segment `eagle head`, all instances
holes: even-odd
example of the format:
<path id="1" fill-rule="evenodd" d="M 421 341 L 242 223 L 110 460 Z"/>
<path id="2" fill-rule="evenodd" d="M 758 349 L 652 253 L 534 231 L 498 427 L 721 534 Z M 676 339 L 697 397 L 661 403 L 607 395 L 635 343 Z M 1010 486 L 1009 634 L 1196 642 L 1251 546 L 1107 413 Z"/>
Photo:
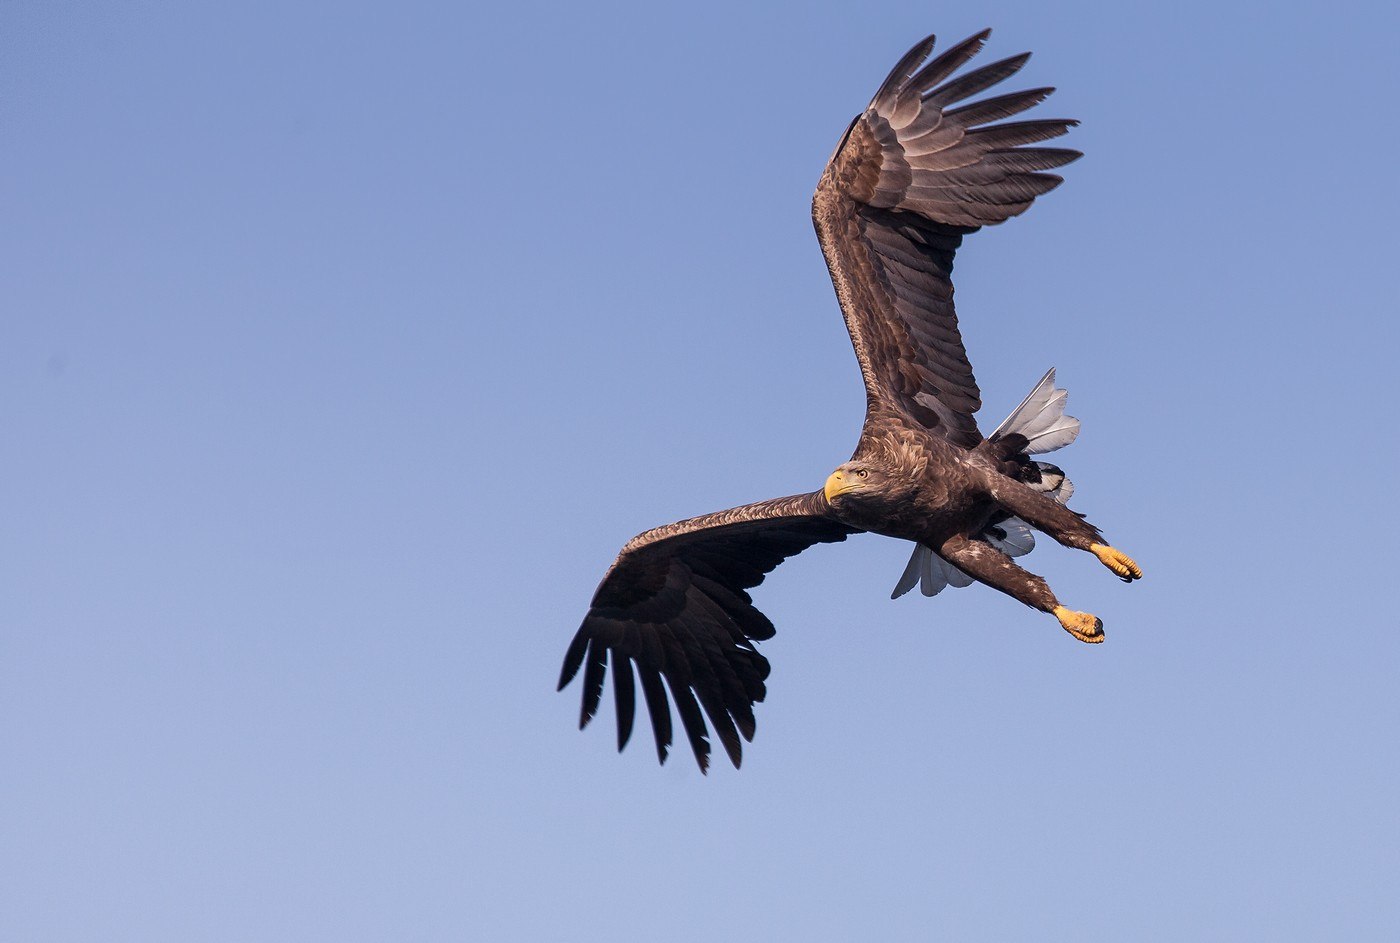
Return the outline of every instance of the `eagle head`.
<path id="1" fill-rule="evenodd" d="M 884 495 L 889 483 L 889 473 L 877 465 L 866 460 L 852 460 L 838 467 L 825 482 L 824 493 L 829 503 L 836 504 L 860 503 L 862 499 Z"/>

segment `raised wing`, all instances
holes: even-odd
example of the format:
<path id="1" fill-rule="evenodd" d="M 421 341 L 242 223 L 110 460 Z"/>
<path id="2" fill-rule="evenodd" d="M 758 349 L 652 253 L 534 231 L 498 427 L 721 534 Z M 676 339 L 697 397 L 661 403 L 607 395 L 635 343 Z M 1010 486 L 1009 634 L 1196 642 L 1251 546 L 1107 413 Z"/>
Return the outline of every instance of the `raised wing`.
<path id="1" fill-rule="evenodd" d="M 949 79 L 974 56 L 991 33 L 987 29 L 923 64 L 935 46 L 932 35 L 914 47 L 894 68 L 865 111 L 853 121 L 825 169 L 813 201 L 813 218 L 865 381 L 868 415 L 912 420 L 968 449 L 982 440 L 973 415 L 980 406 L 980 394 L 959 333 L 950 278 L 954 255 L 964 235 L 1023 212 L 1040 195 L 1061 184 L 1062 177 L 1044 172 L 1082 156 L 1075 150 L 1025 146 L 1059 136 L 1077 122 L 1058 119 L 1002 122 L 1042 101 L 1054 89 L 1040 88 L 959 104 L 1018 72 L 1030 53 L 998 61 Z"/>
<path id="2" fill-rule="evenodd" d="M 618 749 L 625 747 L 634 725 L 634 665 L 651 719 L 659 758 L 664 764 L 673 737 L 667 686 L 701 771 L 708 768 L 710 745 L 702 707 L 735 768 L 741 764 L 741 737 L 751 741 L 755 731 L 754 704 L 763 700 L 770 665 L 753 644 L 776 634 L 771 622 L 755 608 L 747 590 L 757 586 L 780 562 L 816 543 L 840 541 L 856 530 L 829 517 L 825 496 L 817 492 L 766 501 L 684 521 L 643 533 L 627 543 L 597 589 L 589 611 L 566 653 L 559 684 L 561 690 L 584 668 L 580 729 L 592 719 L 600 704 L 607 667 L 611 661 L 618 727 Z"/>

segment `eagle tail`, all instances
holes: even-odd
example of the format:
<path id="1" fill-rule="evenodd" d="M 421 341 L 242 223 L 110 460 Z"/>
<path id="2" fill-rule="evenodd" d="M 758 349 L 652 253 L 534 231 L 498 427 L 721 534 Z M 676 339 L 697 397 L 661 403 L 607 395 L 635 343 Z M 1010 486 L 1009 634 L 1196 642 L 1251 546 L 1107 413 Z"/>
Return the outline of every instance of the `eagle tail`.
<path id="1" fill-rule="evenodd" d="M 1074 490 L 1073 484 L 1058 466 L 1045 462 L 1025 460 L 1028 455 L 1053 451 L 1070 444 L 1079 434 L 1080 420 L 1065 414 L 1067 391 L 1055 387 L 1055 369 L 1051 368 L 1021 403 L 998 427 L 987 442 L 1001 459 L 1019 459 L 1022 463 L 1021 481 L 1066 505 Z M 925 545 L 916 543 L 908 563 L 890 598 L 898 598 L 918 585 L 925 596 L 934 596 L 948 586 L 961 587 L 972 584 L 972 579 Z M 1019 518 L 1010 517 L 988 525 L 977 537 L 1011 557 L 1023 556 L 1034 548 L 1034 534 L 1030 526 Z"/>

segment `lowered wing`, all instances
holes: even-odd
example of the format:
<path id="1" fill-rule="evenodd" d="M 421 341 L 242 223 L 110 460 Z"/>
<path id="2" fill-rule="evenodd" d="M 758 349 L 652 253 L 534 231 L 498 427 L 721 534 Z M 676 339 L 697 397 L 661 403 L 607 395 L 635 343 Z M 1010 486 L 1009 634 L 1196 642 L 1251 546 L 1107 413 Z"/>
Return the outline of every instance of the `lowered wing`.
<path id="1" fill-rule="evenodd" d="M 856 530 L 831 518 L 822 492 L 761 502 L 676 523 L 641 534 L 626 544 L 596 591 L 591 607 L 566 654 L 559 683 L 560 690 L 584 669 L 580 729 L 588 724 L 600 706 L 607 670 L 611 666 L 618 726 L 618 750 L 625 746 L 632 732 L 636 700 L 634 680 L 639 681 L 652 723 L 659 758 L 664 764 L 672 739 L 672 721 L 667 688 L 701 770 L 707 770 L 710 751 L 706 715 L 735 768 L 741 764 L 741 738 L 751 741 L 755 730 L 753 704 L 764 700 L 769 664 L 753 644 L 774 636 L 773 624 L 755 607 L 748 592 L 784 560 L 817 543 L 841 541 Z"/>

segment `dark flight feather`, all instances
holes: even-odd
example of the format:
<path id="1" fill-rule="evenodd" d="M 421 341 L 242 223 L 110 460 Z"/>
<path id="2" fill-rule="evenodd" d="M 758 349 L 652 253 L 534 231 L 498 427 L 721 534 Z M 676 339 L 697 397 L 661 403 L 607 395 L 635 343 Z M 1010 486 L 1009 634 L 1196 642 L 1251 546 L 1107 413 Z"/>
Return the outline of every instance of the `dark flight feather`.
<path id="1" fill-rule="evenodd" d="M 668 750 L 672 742 L 672 729 L 669 702 L 659 673 L 655 668 L 639 666 L 638 672 L 653 729 L 659 762 L 664 763 L 668 754 Z"/>
<path id="2" fill-rule="evenodd" d="M 692 689 L 685 685 L 671 685 L 671 691 L 676 709 L 698 765 L 702 773 L 707 773 L 709 764 L 710 748 L 707 730 L 703 716 Z"/>
<path id="3" fill-rule="evenodd" d="M 606 670 L 606 648 L 595 638 L 590 644 L 585 670 L 579 726 L 582 730 L 595 714 L 599 706 Z"/>
<path id="4" fill-rule="evenodd" d="M 929 35 L 916 44 L 897 62 L 873 97 L 873 102 L 879 102 L 884 107 L 894 107 L 899 90 L 906 85 L 935 46 L 936 39 L 935 35 Z"/>
<path id="5" fill-rule="evenodd" d="M 991 34 L 991 29 L 985 29 L 980 32 L 956 44 L 924 65 L 910 80 L 907 85 L 907 91 L 917 94 L 924 93 L 947 78 L 973 58 L 980 51 Z"/>
<path id="6" fill-rule="evenodd" d="M 1058 168 L 1076 160 L 1083 156 L 1082 152 L 1076 150 L 1063 148 L 1026 148 L 1001 151 L 992 151 L 984 157 L 982 163 L 990 167 L 998 167 L 1013 171 L 1030 172 Z"/>
<path id="7" fill-rule="evenodd" d="M 987 65 L 972 71 L 934 91 L 923 96 L 923 104 L 925 108 L 931 107 L 941 109 L 970 97 L 995 85 L 1019 71 L 1030 57 L 1030 53 L 1023 53 Z"/>
<path id="8" fill-rule="evenodd" d="M 983 100 L 948 112 L 948 117 L 959 124 L 968 127 L 973 127 L 1013 116 L 1027 110 L 1045 100 L 1055 90 L 1049 86 Z"/>
<path id="9" fill-rule="evenodd" d="M 630 661 L 625 655 L 615 655 L 612 671 L 615 700 L 615 708 L 618 720 L 617 727 L 617 741 L 619 752 L 625 747 L 632 733 L 635 711 L 635 695 L 633 669 Z"/>

